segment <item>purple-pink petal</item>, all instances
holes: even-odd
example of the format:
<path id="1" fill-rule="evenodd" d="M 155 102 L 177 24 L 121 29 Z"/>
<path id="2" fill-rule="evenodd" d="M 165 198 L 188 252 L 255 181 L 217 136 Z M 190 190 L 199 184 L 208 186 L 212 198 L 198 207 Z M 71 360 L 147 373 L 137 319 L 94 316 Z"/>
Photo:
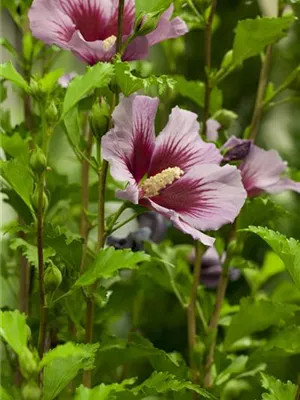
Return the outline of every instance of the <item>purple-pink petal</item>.
<path id="1" fill-rule="evenodd" d="M 196 229 L 181 219 L 179 214 L 175 211 L 162 206 L 150 199 L 143 199 L 140 204 L 147 206 L 151 208 L 155 211 L 159 213 L 170 220 L 176 228 L 189 235 L 195 240 L 201 241 L 204 245 L 208 246 L 212 246 L 215 240 L 215 239 L 211 237 Z"/>
<path id="2" fill-rule="evenodd" d="M 176 38 L 185 34 L 189 31 L 185 23 L 181 18 L 177 17 L 171 20 L 170 19 L 174 9 L 174 5 L 172 3 L 169 8 L 163 13 L 155 30 L 146 35 L 150 47 L 162 41 L 169 39 Z"/>
<path id="3" fill-rule="evenodd" d="M 202 230 L 218 230 L 223 224 L 232 223 L 239 213 L 246 199 L 246 193 L 242 185 L 240 173 L 235 167 L 227 165 L 223 167 L 213 164 L 204 164 L 196 166 L 186 173 L 184 176 L 162 191 L 160 195 L 152 198 L 152 201 L 163 207 L 174 211 L 179 215 L 181 220 L 194 228 Z"/>
<path id="4" fill-rule="evenodd" d="M 175 107 L 172 111 L 167 125 L 159 135 L 156 140 L 155 150 L 154 150 L 149 173 L 150 176 L 154 175 L 169 167 L 178 167 L 186 172 L 195 165 L 203 163 L 214 163 L 219 164 L 222 158 L 221 154 L 214 144 L 202 141 L 199 135 L 199 125 L 197 121 L 197 115 L 191 112 Z"/>
<path id="5" fill-rule="evenodd" d="M 111 172 L 114 178 L 120 180 L 127 180 L 122 178 L 122 174 L 119 170 L 121 165 L 126 166 L 126 170 L 129 171 L 137 184 L 147 172 L 149 167 L 155 143 L 154 121 L 158 105 L 158 99 L 145 96 L 133 96 L 127 98 L 123 98 L 113 113 L 114 128 L 102 138 L 103 158 L 110 162 L 111 166 Z"/>

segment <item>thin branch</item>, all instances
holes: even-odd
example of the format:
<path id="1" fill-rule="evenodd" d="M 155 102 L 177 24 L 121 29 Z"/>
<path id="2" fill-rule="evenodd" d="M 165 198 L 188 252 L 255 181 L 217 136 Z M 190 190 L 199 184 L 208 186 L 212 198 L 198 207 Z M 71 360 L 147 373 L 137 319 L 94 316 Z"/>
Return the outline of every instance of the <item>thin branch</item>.
<path id="1" fill-rule="evenodd" d="M 268 77 L 271 63 L 272 50 L 272 46 L 270 44 L 267 48 L 264 60 L 263 61 L 260 74 L 258 88 L 257 93 L 252 120 L 250 125 L 249 134 L 249 139 L 255 139 L 257 135 L 263 112 L 264 104 L 264 96 L 268 81 Z"/>
<path id="2" fill-rule="evenodd" d="M 39 200 L 37 216 L 37 240 L 38 258 L 39 284 L 40 306 L 40 323 L 39 330 L 38 349 L 40 358 L 42 358 L 44 351 L 45 347 L 46 333 L 46 324 L 47 308 L 45 300 L 44 274 L 44 269 L 43 246 L 44 248 L 43 239 L 44 217 L 44 187 L 43 176 L 41 179 L 39 190 Z"/>
<path id="3" fill-rule="evenodd" d="M 210 77 L 211 65 L 211 52 L 212 30 L 212 26 L 213 20 L 215 13 L 217 4 L 217 0 L 213 0 L 210 8 L 210 12 L 206 23 L 205 34 L 205 91 L 204 108 L 203 121 L 203 125 L 202 129 L 204 135 L 206 132 L 206 121 L 208 120 L 210 112 L 210 100 L 212 88 Z"/>
<path id="4" fill-rule="evenodd" d="M 214 354 L 216 345 L 217 331 L 220 314 L 223 302 L 225 297 L 228 281 L 229 269 L 228 267 L 229 263 L 227 259 L 223 266 L 222 272 L 218 286 L 217 290 L 216 301 L 214 309 L 209 325 L 208 329 L 208 333 L 210 336 L 210 343 L 205 365 L 204 370 L 204 387 L 211 387 L 212 383 L 211 373 L 211 369 L 214 359 Z"/>
<path id="5" fill-rule="evenodd" d="M 81 215 L 80 234 L 84 242 L 83 247 L 82 257 L 80 267 L 80 273 L 82 273 L 84 269 L 86 259 L 87 251 L 88 240 L 89 230 L 89 223 L 87 214 L 89 203 L 89 163 L 84 159 L 82 160 L 81 177 L 81 184 L 82 188 L 81 195 L 81 200 L 82 204 Z M 93 136 L 91 131 L 89 128 L 88 119 L 87 117 L 86 124 L 86 137 L 87 143 L 85 151 L 85 156 L 89 159 L 91 155 L 92 146 L 93 142 Z"/>
<path id="6" fill-rule="evenodd" d="M 125 0 L 119 0 L 118 11 L 118 26 L 116 46 L 116 53 L 119 53 L 121 49 L 122 43 L 122 36 L 123 24 L 124 10 L 124 6 Z"/>
<path id="7" fill-rule="evenodd" d="M 188 323 L 188 341 L 189 353 L 190 365 L 192 376 L 192 382 L 196 385 L 199 381 L 199 373 L 197 369 L 197 365 L 194 358 L 195 357 L 194 353 L 196 342 L 196 313 L 197 293 L 199 282 L 201 269 L 202 247 L 201 243 L 197 240 L 195 243 L 195 252 L 196 250 L 193 275 L 193 279 L 191 291 L 190 300 L 187 311 Z"/>

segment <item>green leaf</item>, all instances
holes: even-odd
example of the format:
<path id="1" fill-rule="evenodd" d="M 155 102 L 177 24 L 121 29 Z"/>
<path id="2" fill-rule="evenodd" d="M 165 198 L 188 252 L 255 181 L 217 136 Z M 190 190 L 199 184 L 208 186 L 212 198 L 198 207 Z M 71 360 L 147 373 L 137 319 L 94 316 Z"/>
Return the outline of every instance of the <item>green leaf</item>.
<path id="1" fill-rule="evenodd" d="M 17 310 L 13 311 L 0 311 L 0 334 L 2 337 L 19 356 L 27 345 L 27 339 L 28 331 L 26 325 L 26 318 L 25 314 L 22 314 Z"/>
<path id="2" fill-rule="evenodd" d="M 237 229 L 247 228 L 251 225 L 257 225 L 264 224 L 272 226 L 273 222 L 277 220 L 281 217 L 286 215 L 287 213 L 286 209 L 282 206 L 274 202 L 268 198 L 254 197 L 247 200 L 241 212 L 237 221 Z"/>
<path id="3" fill-rule="evenodd" d="M 74 400 L 110 400 L 114 399 L 113 393 L 122 392 L 128 386 L 134 384 L 136 378 L 131 378 L 125 380 L 120 383 L 115 383 L 108 385 L 102 384 L 97 386 L 92 389 L 89 389 L 81 385 L 76 391 Z"/>
<path id="4" fill-rule="evenodd" d="M 30 209 L 32 209 L 30 198 L 33 190 L 33 179 L 30 171 L 27 165 L 22 158 L 17 158 L 12 160 L 6 161 L 0 160 L 0 164 L 2 176 L 16 193 L 17 193 Z"/>
<path id="5" fill-rule="evenodd" d="M 43 386 L 44 400 L 52 400 L 67 386 L 70 381 L 74 379 L 80 370 L 87 370 L 92 369 L 94 364 L 95 354 L 98 348 L 98 344 L 74 344 L 70 342 L 59 346 L 45 354 L 40 364 L 40 368 L 44 367 Z"/>
<path id="6" fill-rule="evenodd" d="M 136 0 L 135 3 L 136 10 L 136 14 L 143 13 L 155 12 L 161 10 L 166 10 L 170 5 L 172 1 L 173 0 Z"/>
<path id="7" fill-rule="evenodd" d="M 134 269 L 138 268 L 138 263 L 142 262 L 149 261 L 151 257 L 143 252 L 133 252 L 128 249 L 120 250 L 116 250 L 112 247 L 108 247 L 98 253 L 95 259 L 87 270 L 83 274 L 75 283 L 75 286 L 86 286 L 90 285 L 100 278 L 105 278 L 107 279 L 113 277 L 118 270 L 122 269 Z"/>
<path id="8" fill-rule="evenodd" d="M 1 64 L 0 67 L 0 77 L 1 77 L 14 83 L 15 85 L 28 92 L 29 90 L 29 86 L 25 80 L 16 70 L 11 62 L 6 62 L 8 63 Z"/>
<path id="9" fill-rule="evenodd" d="M 10 52 L 15 58 L 18 58 L 18 54 L 14 46 L 10 43 L 8 39 L 4 37 L 1 37 L 0 40 L 0 45 Z"/>
<path id="10" fill-rule="evenodd" d="M 280 380 L 273 377 L 264 373 L 261 373 L 262 378 L 261 382 L 263 388 L 267 389 L 271 393 L 264 393 L 262 396 L 262 400 L 295 400 L 296 398 L 297 386 L 293 384 L 293 383 L 289 381 L 286 383 L 281 382 Z"/>
<path id="11" fill-rule="evenodd" d="M 40 79 L 38 83 L 41 91 L 43 91 L 45 93 L 49 93 L 57 86 L 57 82 L 59 78 L 63 75 L 64 71 L 62 68 L 61 68 L 51 71 L 45 75 L 42 79 Z"/>
<path id="12" fill-rule="evenodd" d="M 164 351 L 153 346 L 151 342 L 145 338 L 143 338 L 137 334 L 130 334 L 130 341 L 123 339 L 110 339 L 108 343 L 102 345 L 98 352 L 97 367 L 100 370 L 110 371 L 127 362 L 144 358 L 148 359 L 154 369 L 162 371 L 167 371 L 180 378 L 186 375 L 187 369 L 183 361 L 179 360 L 176 353 L 167 353 Z"/>
<path id="13" fill-rule="evenodd" d="M 240 310 L 232 319 L 225 338 L 224 347 L 228 349 L 230 346 L 238 340 L 255 332 L 263 331 L 273 325 L 277 325 L 282 320 L 289 318 L 299 307 L 290 304 L 276 303 L 265 299 L 256 300 L 252 298 L 242 298 L 241 303 Z"/>
<path id="14" fill-rule="evenodd" d="M 281 258 L 295 283 L 300 291 L 300 242 L 292 238 L 289 239 L 285 236 L 279 233 L 263 227 L 248 226 L 250 227 L 246 231 L 254 233 L 259 236 L 268 243 L 275 253 Z"/>
<path id="15" fill-rule="evenodd" d="M 28 160 L 29 152 L 28 143 L 28 139 L 23 139 L 20 135 L 19 133 L 16 133 L 11 136 L 10 136 L 3 134 L 1 136 L 1 146 L 6 153 L 15 158 L 19 157 L 26 161 Z"/>
<path id="16" fill-rule="evenodd" d="M 197 81 L 189 81 L 182 77 L 176 77 L 177 84 L 176 85 L 176 89 L 181 95 L 190 99 L 196 103 L 199 106 L 203 108 L 204 106 L 205 90 L 205 86 L 203 82 Z M 221 108 L 222 108 L 223 98 L 221 90 L 216 87 L 214 87 L 211 93 L 210 104 L 210 110 L 212 114 L 213 114 Z"/>
<path id="17" fill-rule="evenodd" d="M 141 384 L 133 389 L 131 390 L 135 394 L 142 393 L 147 396 L 148 395 L 152 395 L 156 393 L 178 392 L 185 390 L 190 390 L 201 395 L 203 398 L 212 399 L 216 398 L 205 390 L 196 385 L 191 383 L 191 382 L 183 380 L 179 380 L 173 375 L 167 372 L 160 372 L 154 371 L 150 377 Z"/>
<path id="18" fill-rule="evenodd" d="M 277 348 L 284 349 L 286 352 L 294 354 L 300 352 L 300 326 L 289 326 L 279 332 L 269 339 L 265 347 L 266 350 L 269 350 L 273 348 Z"/>
<path id="19" fill-rule="evenodd" d="M 38 268 L 38 261 L 37 246 L 31 244 L 21 238 L 16 238 L 11 240 L 10 249 L 15 250 L 20 249 L 24 257 L 26 257 L 30 264 L 33 265 L 37 268 Z M 56 254 L 55 250 L 51 248 L 44 248 L 43 251 L 44 258 L 44 262 L 47 263 L 48 260 Z"/>
<path id="20" fill-rule="evenodd" d="M 273 276 L 285 270 L 285 266 L 281 259 L 276 253 L 270 251 L 265 254 L 264 261 L 262 267 L 256 270 L 252 269 L 246 269 L 244 272 L 252 289 L 254 292 L 258 290 Z"/>
<path id="21" fill-rule="evenodd" d="M 274 43 L 285 36 L 286 36 L 288 30 L 295 19 L 294 16 L 291 15 L 278 18 L 270 18 L 266 17 L 253 19 L 246 19 L 239 21 L 235 33 L 233 49 L 233 62 L 236 64 L 240 64 L 245 60 L 262 52 L 266 46 Z"/>
<path id="22" fill-rule="evenodd" d="M 118 60 L 115 64 L 116 80 L 122 92 L 126 97 L 137 91 L 143 88 L 146 93 L 154 86 L 158 88 L 157 89 L 160 96 L 168 89 L 173 89 L 175 85 L 176 81 L 172 78 L 166 75 L 156 76 L 152 75 L 147 78 L 142 78 L 134 76 L 131 72 L 131 68 L 129 63 Z"/>
<path id="23" fill-rule="evenodd" d="M 98 88 L 102 88 L 106 87 L 109 83 L 113 75 L 114 69 L 113 64 L 103 63 L 99 63 L 92 67 L 88 67 L 87 72 L 82 76 L 78 76 L 73 79 L 69 85 L 67 89 L 63 105 L 63 117 L 84 97 L 93 89 Z"/>
<path id="24" fill-rule="evenodd" d="M 67 136 L 72 145 L 76 148 L 79 148 L 80 143 L 81 139 L 81 133 L 80 120 L 78 111 L 78 107 L 74 107 L 65 115 L 64 120 L 64 122 Z"/>
<path id="25" fill-rule="evenodd" d="M 5 389 L 1 386 L 0 387 L 0 396 L 1 400 L 13 400 L 12 398 Z"/>

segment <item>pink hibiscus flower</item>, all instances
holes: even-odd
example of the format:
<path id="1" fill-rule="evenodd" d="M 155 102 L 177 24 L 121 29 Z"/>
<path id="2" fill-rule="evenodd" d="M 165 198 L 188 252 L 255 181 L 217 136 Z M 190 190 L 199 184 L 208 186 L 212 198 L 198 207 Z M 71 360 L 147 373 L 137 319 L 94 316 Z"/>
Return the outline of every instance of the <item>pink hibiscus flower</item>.
<path id="1" fill-rule="evenodd" d="M 196 114 L 176 107 L 172 111 L 167 125 L 157 138 L 155 137 L 154 122 L 159 100 L 145 96 L 134 96 L 123 98 L 113 113 L 114 128 L 107 133 L 102 139 L 103 158 L 110 163 L 111 173 L 115 179 L 128 182 L 126 189 L 116 193 L 118 197 L 149 208 L 168 218 L 177 228 L 208 245 L 212 245 L 215 240 L 200 231 L 219 229 L 222 225 L 233 222 L 245 201 L 246 193 L 242 185 L 240 173 L 235 167 L 227 165 L 223 167 L 218 166 L 223 158 L 214 144 L 203 142 L 199 135 L 199 127 Z"/>
<path id="2" fill-rule="evenodd" d="M 70 50 L 87 63 L 93 65 L 100 61 L 110 61 L 116 53 L 116 44 L 118 16 L 118 0 L 34 0 L 29 13 L 30 28 L 34 36 L 48 44 L 54 44 L 62 48 Z M 161 41 L 183 35 L 188 31 L 186 24 L 178 17 L 170 20 L 174 8 L 172 4 L 162 15 L 156 29 L 145 36 L 136 37 L 128 46 L 123 56 L 123 60 L 137 60 L 146 58 L 150 47 Z M 122 38 L 123 42 L 132 34 L 135 21 L 135 5 L 134 0 L 125 0 Z"/>
<path id="3" fill-rule="evenodd" d="M 223 147 L 233 149 L 229 151 L 234 152 L 234 149 L 247 149 L 247 152 L 243 155 L 241 164 L 239 165 L 239 169 L 241 172 L 243 184 L 249 196 L 256 196 L 264 192 L 272 194 L 280 193 L 285 190 L 292 190 L 300 193 L 300 182 L 296 182 L 284 176 L 287 166 L 287 162 L 283 161 L 277 151 L 273 150 L 265 150 L 255 145 L 250 140 L 239 139 L 235 137 L 231 137 L 225 144 Z M 228 160 L 228 158 L 225 154 L 225 160 Z"/>

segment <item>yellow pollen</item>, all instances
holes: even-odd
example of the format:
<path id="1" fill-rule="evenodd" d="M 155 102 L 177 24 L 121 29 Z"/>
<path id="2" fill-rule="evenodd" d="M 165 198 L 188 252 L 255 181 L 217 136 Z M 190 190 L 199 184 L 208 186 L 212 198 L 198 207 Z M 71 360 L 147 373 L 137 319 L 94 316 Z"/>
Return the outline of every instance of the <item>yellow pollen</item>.
<path id="1" fill-rule="evenodd" d="M 157 196 L 161 190 L 165 188 L 176 180 L 180 178 L 184 173 L 179 167 L 171 167 L 173 168 L 168 168 L 157 174 L 145 180 L 141 185 L 141 189 L 143 193 L 143 197 L 150 197 Z"/>
<path id="2" fill-rule="evenodd" d="M 104 50 L 108 50 L 115 44 L 116 40 L 117 39 L 115 35 L 112 35 L 110 36 L 103 41 L 103 46 Z"/>

